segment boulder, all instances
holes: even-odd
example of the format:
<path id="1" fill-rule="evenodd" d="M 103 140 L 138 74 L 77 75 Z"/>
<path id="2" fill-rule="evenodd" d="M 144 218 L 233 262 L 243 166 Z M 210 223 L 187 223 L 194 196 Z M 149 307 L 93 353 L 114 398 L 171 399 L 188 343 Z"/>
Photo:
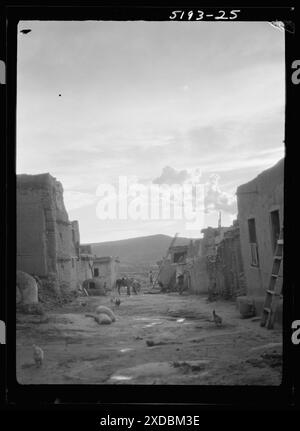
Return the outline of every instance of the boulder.
<path id="1" fill-rule="evenodd" d="M 97 314 L 97 315 L 96 319 L 99 324 L 111 324 L 112 322 L 111 318 L 106 314 L 101 313 Z"/>
<path id="2" fill-rule="evenodd" d="M 115 323 L 116 317 L 112 310 L 109 308 L 105 306 L 100 305 L 96 308 L 95 312 L 97 315 L 102 314 L 107 315 L 113 323 L 114 321 Z"/>
<path id="3" fill-rule="evenodd" d="M 28 304 L 37 304 L 38 302 L 38 288 L 36 280 L 30 275 L 29 274 L 22 271 L 17 271 L 17 280 L 16 282 L 17 286 L 17 291 L 19 291 L 19 295 L 17 295 L 17 303 L 20 303 L 25 305 Z"/>

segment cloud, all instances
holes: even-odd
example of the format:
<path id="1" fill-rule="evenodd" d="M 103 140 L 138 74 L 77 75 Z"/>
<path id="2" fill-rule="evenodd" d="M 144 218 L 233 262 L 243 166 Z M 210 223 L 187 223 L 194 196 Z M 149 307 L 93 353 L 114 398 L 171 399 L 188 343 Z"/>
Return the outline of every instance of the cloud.
<path id="1" fill-rule="evenodd" d="M 222 190 L 220 184 L 220 175 L 214 173 L 209 175 L 207 180 L 204 179 L 200 168 L 184 170 L 177 170 L 167 165 L 163 170 L 161 175 L 153 181 L 153 183 L 160 184 L 166 184 L 170 185 L 179 184 L 204 184 L 204 205 L 206 214 L 216 211 L 223 211 L 232 215 L 236 215 L 237 207 L 235 195 Z M 195 197 L 196 188 L 193 188 L 193 196 Z"/>
<path id="2" fill-rule="evenodd" d="M 153 183 L 158 184 L 166 184 L 170 185 L 177 184 L 182 184 L 188 179 L 189 175 L 187 171 L 188 170 L 177 170 L 169 166 L 165 166 L 163 169 L 162 174 L 157 178 L 153 180 Z"/>
<path id="3" fill-rule="evenodd" d="M 98 226 L 104 223 L 97 219 L 92 207 L 97 186 L 102 183 L 115 184 L 120 175 L 136 176 L 141 184 L 166 184 L 207 183 L 207 219 L 217 219 L 216 210 L 224 210 L 224 220 L 230 216 L 225 211 L 234 211 L 234 194 L 237 186 L 250 180 L 260 172 L 276 163 L 283 154 L 284 116 L 284 33 L 277 31 L 266 22 L 248 23 L 227 23 L 216 32 L 214 23 L 180 22 L 175 23 L 135 22 L 48 22 L 36 21 L 25 23 L 33 29 L 30 38 L 18 37 L 17 171 L 35 174 L 48 171 L 63 183 L 66 205 L 79 220 L 84 237 L 96 239 Z M 110 227 L 105 224 L 104 230 L 99 233 L 99 238 L 110 236 Z M 117 232 L 128 229 L 128 234 L 135 235 L 135 224 L 129 228 L 122 225 Z M 221 179 L 209 179 L 212 173 L 221 174 Z M 202 179 L 194 170 L 201 165 Z M 158 231 L 167 233 L 167 228 L 157 227 Z"/>
<path id="4" fill-rule="evenodd" d="M 206 184 L 205 191 L 205 200 L 204 198 L 205 211 L 208 213 L 214 211 L 223 211 L 233 215 L 237 213 L 237 207 L 236 200 L 235 196 L 225 192 L 221 190 L 219 183 L 220 176 L 216 174 L 211 174 L 209 180 Z"/>

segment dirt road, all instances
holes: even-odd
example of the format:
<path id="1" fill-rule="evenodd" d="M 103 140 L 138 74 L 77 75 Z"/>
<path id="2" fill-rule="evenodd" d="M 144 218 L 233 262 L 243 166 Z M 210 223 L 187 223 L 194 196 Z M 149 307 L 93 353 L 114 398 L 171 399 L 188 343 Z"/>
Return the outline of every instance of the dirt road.
<path id="1" fill-rule="evenodd" d="M 85 314 L 95 309 L 98 304 L 111 306 L 110 297 L 99 297 L 79 298 L 71 304 L 48 314 L 46 319 L 42 317 L 42 323 L 35 323 L 41 319 L 36 316 L 19 315 L 17 319 L 17 381 L 24 384 L 184 384 L 207 385 L 211 384 L 230 385 L 279 385 L 281 381 L 281 345 L 282 337 L 280 328 L 270 331 L 260 327 L 258 320 L 241 319 L 234 303 L 228 302 L 207 303 L 205 297 L 197 296 L 180 296 L 176 294 L 142 294 L 135 296 L 121 296 L 122 303 L 119 308 L 113 308 L 118 319 L 110 325 L 100 325 Z M 44 349 L 45 357 L 42 368 L 37 368 L 33 362 L 32 349 L 33 342 Z M 211 321 L 213 308 L 223 319 L 223 325 L 218 327 Z"/>

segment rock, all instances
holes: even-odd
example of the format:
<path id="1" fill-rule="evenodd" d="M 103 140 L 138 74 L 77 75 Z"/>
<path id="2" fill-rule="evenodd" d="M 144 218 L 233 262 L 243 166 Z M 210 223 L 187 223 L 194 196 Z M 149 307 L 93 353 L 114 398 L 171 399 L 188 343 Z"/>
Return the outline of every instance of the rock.
<path id="1" fill-rule="evenodd" d="M 158 346 L 163 345 L 172 344 L 176 344 L 180 343 L 180 342 L 164 340 L 146 340 L 146 343 L 148 347 Z"/>
<path id="2" fill-rule="evenodd" d="M 98 323 L 102 325 L 103 324 L 111 324 L 112 322 L 111 318 L 106 314 L 105 314 L 100 313 L 96 315 L 95 319 L 97 322 Z"/>
<path id="3" fill-rule="evenodd" d="M 38 302 L 38 288 L 36 280 L 30 275 L 25 272 L 21 271 L 17 271 L 17 282 L 16 280 L 17 287 L 17 291 L 19 291 L 19 296 L 17 296 L 17 303 L 26 304 L 37 304 Z"/>
<path id="4" fill-rule="evenodd" d="M 178 367 L 182 369 L 182 371 L 187 372 L 191 371 L 194 372 L 201 371 L 206 367 L 209 362 L 210 361 L 204 360 L 200 360 L 198 361 L 174 361 L 173 360 L 172 365 L 174 368 L 178 368 Z"/>
<path id="5" fill-rule="evenodd" d="M 115 323 L 116 317 L 112 310 L 109 308 L 105 306 L 100 305 L 96 308 L 95 313 L 98 314 L 104 314 L 108 316 L 113 323 L 114 321 Z"/>
<path id="6" fill-rule="evenodd" d="M 155 344 L 153 340 L 146 340 L 146 344 L 150 347 L 154 346 Z"/>

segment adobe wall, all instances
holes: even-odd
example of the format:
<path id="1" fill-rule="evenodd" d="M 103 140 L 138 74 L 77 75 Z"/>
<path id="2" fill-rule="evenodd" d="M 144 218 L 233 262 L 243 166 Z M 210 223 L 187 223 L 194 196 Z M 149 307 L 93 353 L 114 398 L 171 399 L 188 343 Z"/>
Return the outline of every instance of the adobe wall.
<path id="1" fill-rule="evenodd" d="M 198 257 L 193 261 L 193 265 L 189 268 L 190 278 L 191 283 L 190 288 L 191 292 L 198 294 L 203 293 L 207 293 L 209 288 L 209 282 L 206 265 L 206 259 L 203 257 Z"/>
<path id="2" fill-rule="evenodd" d="M 36 274 L 41 276 L 45 276 L 50 272 L 56 272 L 56 252 L 55 217 L 54 208 L 51 199 L 51 178 L 49 174 L 44 174 L 40 175 L 21 175 L 17 176 L 17 268 L 25 272 Z"/>
<path id="3" fill-rule="evenodd" d="M 223 239 L 217 247 L 217 251 L 215 264 L 216 280 L 215 290 L 218 295 L 220 295 L 226 299 L 232 298 L 245 293 L 244 272 L 241 251 L 239 228 L 235 223 L 225 234 Z"/>
<path id="4" fill-rule="evenodd" d="M 99 270 L 99 278 L 103 280 L 106 284 L 106 288 L 111 290 L 114 286 L 117 276 L 117 261 L 116 263 L 114 259 L 110 259 L 112 260 L 100 262 L 95 261 L 94 260 L 93 269 L 98 268 Z"/>
<path id="5" fill-rule="evenodd" d="M 79 283 L 82 283 L 83 281 L 88 279 L 93 278 L 92 266 L 93 264 L 92 260 L 87 258 L 88 257 L 81 257 L 78 267 L 78 279 Z"/>
<path id="6" fill-rule="evenodd" d="M 168 258 L 164 263 L 162 267 L 159 275 L 157 281 L 160 282 L 166 287 L 168 286 L 170 282 L 176 271 L 176 264 L 171 264 L 171 262 Z"/>
<path id="7" fill-rule="evenodd" d="M 270 211 L 279 210 L 280 219 L 280 223 L 283 224 L 283 218 L 284 214 L 283 207 L 284 179 L 284 161 L 283 159 L 273 167 L 263 172 L 255 179 L 241 186 L 237 190 L 238 212 L 238 218 L 240 229 L 241 248 L 247 287 L 247 294 L 255 296 L 264 295 L 268 284 L 273 261 L 273 254 L 271 230 L 270 219 Z M 249 218 L 255 218 L 257 240 L 259 259 L 259 268 L 251 266 L 251 259 L 249 242 L 248 221 Z"/>
<path id="8" fill-rule="evenodd" d="M 79 231 L 78 224 L 73 224 L 69 221 L 63 200 L 63 189 L 61 183 L 47 173 L 38 175 L 17 175 L 17 269 L 40 276 L 46 276 L 50 273 L 56 273 L 60 282 L 67 288 L 76 288 L 78 267 L 76 244 L 79 240 Z M 75 230 L 75 241 L 73 242 L 72 226 Z"/>
<path id="9" fill-rule="evenodd" d="M 112 261 L 111 272 L 111 281 L 110 288 L 113 288 L 115 285 L 117 277 L 118 279 L 119 267 L 119 262 L 118 260 L 114 260 Z"/>

